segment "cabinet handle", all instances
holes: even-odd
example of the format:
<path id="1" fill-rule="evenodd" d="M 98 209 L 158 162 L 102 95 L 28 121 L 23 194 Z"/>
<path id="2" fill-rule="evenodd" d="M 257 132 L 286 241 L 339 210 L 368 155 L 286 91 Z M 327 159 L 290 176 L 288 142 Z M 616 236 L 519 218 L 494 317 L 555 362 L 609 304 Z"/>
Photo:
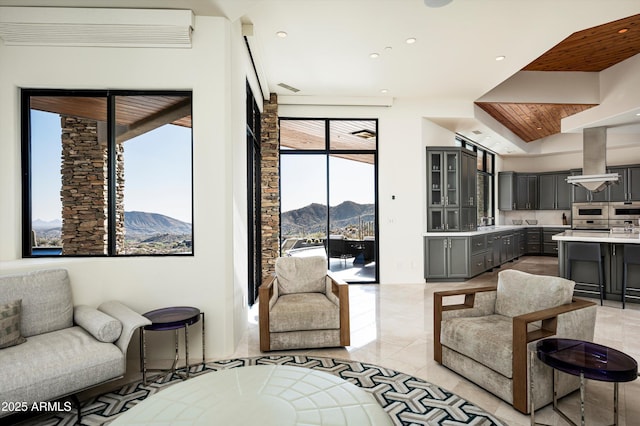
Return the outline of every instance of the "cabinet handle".
<path id="1" fill-rule="evenodd" d="M 513 206 L 514 211 L 516 208 L 516 204 L 514 201 Z"/>
<path id="2" fill-rule="evenodd" d="M 475 265 L 480 266 L 481 266 L 483 262 L 479 262 Z"/>

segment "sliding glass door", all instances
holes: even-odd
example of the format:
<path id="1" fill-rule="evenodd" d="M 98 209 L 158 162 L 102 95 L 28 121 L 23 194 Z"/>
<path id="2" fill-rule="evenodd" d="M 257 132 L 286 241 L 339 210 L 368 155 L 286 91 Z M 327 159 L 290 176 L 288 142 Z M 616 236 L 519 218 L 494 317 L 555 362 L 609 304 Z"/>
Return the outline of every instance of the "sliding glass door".
<path id="1" fill-rule="evenodd" d="M 304 256 L 321 255 L 327 258 L 328 268 L 338 276 L 348 282 L 378 282 L 377 211 L 377 120 L 307 119 L 284 119 L 280 119 L 281 166 L 280 175 L 282 256 Z"/>

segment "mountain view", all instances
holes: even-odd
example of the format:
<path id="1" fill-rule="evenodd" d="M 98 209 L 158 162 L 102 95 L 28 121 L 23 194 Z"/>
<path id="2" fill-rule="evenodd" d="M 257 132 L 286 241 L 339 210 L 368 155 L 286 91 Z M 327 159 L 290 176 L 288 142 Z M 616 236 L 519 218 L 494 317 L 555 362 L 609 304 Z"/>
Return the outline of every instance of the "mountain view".
<path id="1" fill-rule="evenodd" d="M 192 225 L 188 223 L 157 213 L 132 211 L 125 213 L 125 248 L 126 254 L 159 254 L 192 252 Z M 41 247 L 59 247 L 61 243 L 61 230 L 62 224 L 61 220 L 44 221 L 37 219 L 31 223 L 36 236 L 37 245 Z"/>
<path id="2" fill-rule="evenodd" d="M 281 213 L 281 226 L 283 238 L 290 235 L 307 235 L 319 232 L 324 233 L 327 223 L 326 206 L 318 203 L 314 203 L 302 208 Z M 329 212 L 331 220 L 331 233 L 342 233 L 341 230 L 358 225 L 360 221 L 369 222 L 374 221 L 375 215 L 374 204 L 360 204 L 350 201 L 346 201 L 336 206 L 329 207 Z"/>

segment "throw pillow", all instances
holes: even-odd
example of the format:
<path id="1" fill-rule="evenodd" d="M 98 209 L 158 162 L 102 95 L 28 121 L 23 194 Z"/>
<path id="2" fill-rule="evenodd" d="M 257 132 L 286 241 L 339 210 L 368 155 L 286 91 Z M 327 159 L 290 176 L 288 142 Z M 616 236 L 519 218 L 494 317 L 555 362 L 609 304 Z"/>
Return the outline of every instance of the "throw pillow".
<path id="1" fill-rule="evenodd" d="M 16 300 L 0 305 L 0 349 L 20 344 L 26 342 L 25 338 L 21 336 L 20 328 L 21 306 L 21 300 Z"/>
<path id="2" fill-rule="evenodd" d="M 74 320 L 76 324 L 80 326 L 101 342 L 111 343 L 115 341 L 120 337 L 122 330 L 122 323 L 118 320 L 94 308 L 83 305 L 79 305 L 74 308 Z"/>

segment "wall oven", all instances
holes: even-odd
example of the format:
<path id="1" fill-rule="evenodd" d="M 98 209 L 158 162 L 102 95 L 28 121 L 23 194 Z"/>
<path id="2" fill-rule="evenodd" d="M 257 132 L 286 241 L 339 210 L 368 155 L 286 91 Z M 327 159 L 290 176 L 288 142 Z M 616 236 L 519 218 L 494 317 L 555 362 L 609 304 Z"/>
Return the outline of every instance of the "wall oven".
<path id="1" fill-rule="evenodd" d="M 603 202 L 595 202 L 591 203 L 573 203 L 572 208 L 572 229 L 592 229 L 594 230 L 609 229 L 609 203 Z"/>
<path id="2" fill-rule="evenodd" d="M 609 221 L 610 227 L 627 227 L 631 225 L 638 226 L 640 218 L 640 202 L 611 202 L 609 205 Z"/>

